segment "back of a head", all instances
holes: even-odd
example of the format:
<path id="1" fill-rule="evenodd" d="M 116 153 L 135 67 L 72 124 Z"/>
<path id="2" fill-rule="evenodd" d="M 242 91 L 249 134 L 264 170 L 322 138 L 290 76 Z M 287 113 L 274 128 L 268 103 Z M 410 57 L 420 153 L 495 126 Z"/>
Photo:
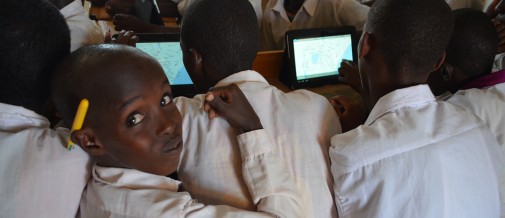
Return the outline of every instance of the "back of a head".
<path id="1" fill-rule="evenodd" d="M 377 0 L 372 7 L 369 13 L 367 22 L 364 31 L 370 32 L 375 38 L 378 44 L 378 48 L 383 54 L 389 69 L 392 73 L 406 73 L 412 77 L 425 76 L 434 69 L 433 68 L 444 52 L 449 41 L 453 27 L 453 19 L 451 14 L 451 10 L 444 0 Z"/>
<path id="2" fill-rule="evenodd" d="M 254 59 L 259 48 L 258 24 L 255 12 L 251 4 L 246 0 L 196 0 L 186 11 L 182 22 L 181 31 L 181 37 L 187 48 L 196 48 L 201 52 L 204 62 L 212 65 L 219 71 L 226 74 L 230 74 L 245 70 L 251 69 Z"/>
<path id="3" fill-rule="evenodd" d="M 2 31 L 0 35 L 0 82 L 0 102 L 24 107 L 36 111 L 40 111 L 49 98 L 50 88 L 50 79 L 53 69 L 60 60 L 70 53 L 70 35 L 68 27 L 64 19 L 58 10 L 47 2 L 39 0 L 3 0 L 0 9 L 0 24 Z"/>
<path id="4" fill-rule="evenodd" d="M 491 73 L 494 57 L 498 48 L 498 44 L 499 40 L 498 35 L 494 26 L 490 19 L 483 12 L 473 9 L 461 9 L 453 11 L 453 13 L 455 24 L 452 37 L 447 48 L 447 53 L 446 62 L 458 69 L 456 72 L 461 73 L 460 77 L 468 79 L 477 77 L 481 75 Z"/>

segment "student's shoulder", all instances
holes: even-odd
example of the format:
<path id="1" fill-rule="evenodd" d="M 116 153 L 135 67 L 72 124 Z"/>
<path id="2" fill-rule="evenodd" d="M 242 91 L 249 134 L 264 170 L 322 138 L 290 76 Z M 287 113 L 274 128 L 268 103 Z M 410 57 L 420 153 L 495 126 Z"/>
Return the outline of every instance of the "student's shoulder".
<path id="1" fill-rule="evenodd" d="M 412 107 L 402 108 L 382 115 L 372 122 L 368 121 L 366 125 L 362 125 L 352 130 L 345 133 L 333 136 L 331 141 L 330 156 L 333 161 L 343 164 L 339 168 L 343 174 L 363 166 L 371 164 L 384 159 L 389 158 L 408 152 L 412 152 L 421 147 L 440 141 L 463 134 L 473 129 L 479 129 L 483 124 L 479 119 L 462 108 L 446 102 L 429 103 L 421 107 Z"/>
<path id="2" fill-rule="evenodd" d="M 478 89 L 474 88 L 474 89 L 461 90 L 455 93 L 452 97 L 447 100 L 449 103 L 461 106 L 468 107 L 473 105 L 479 107 L 486 105 L 491 102 L 505 102 L 505 82 L 494 86 L 483 89 Z"/>
<path id="3" fill-rule="evenodd" d="M 103 217 L 107 216 L 118 217 L 178 217 L 182 214 L 185 214 L 186 207 L 196 202 L 191 197 L 188 192 L 174 192 L 162 189 L 150 188 L 141 188 L 133 189 L 118 187 L 98 182 L 92 179 L 88 183 L 87 187 L 82 196 L 80 207 L 81 217 Z M 116 196 L 124 196 L 119 198 Z"/>
<path id="4" fill-rule="evenodd" d="M 329 103 L 328 99 L 321 95 L 304 89 L 298 89 L 300 90 L 291 91 L 293 92 L 284 93 L 287 98 L 290 98 L 299 102 L 312 103 L 322 103 L 329 104 Z"/>

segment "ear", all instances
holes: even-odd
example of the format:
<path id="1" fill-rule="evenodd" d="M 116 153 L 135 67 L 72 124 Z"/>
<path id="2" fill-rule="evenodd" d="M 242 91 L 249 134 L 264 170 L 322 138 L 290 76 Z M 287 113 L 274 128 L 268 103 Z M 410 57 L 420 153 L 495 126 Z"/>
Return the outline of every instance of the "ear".
<path id="1" fill-rule="evenodd" d="M 445 61 L 446 55 L 445 50 L 442 55 L 437 62 L 433 67 L 432 71 L 435 71 L 439 69 Z"/>
<path id="2" fill-rule="evenodd" d="M 453 79 L 454 71 L 454 69 L 451 64 L 447 63 L 443 63 L 441 67 L 440 68 L 441 76 L 444 82 L 447 82 Z"/>
<path id="3" fill-rule="evenodd" d="M 93 131 L 89 128 L 86 127 L 79 130 L 72 131 L 70 137 L 72 141 L 73 142 L 77 144 L 85 151 L 92 156 L 100 156 L 105 154 L 106 152 L 104 148 L 101 144 L 96 138 Z"/>
<path id="4" fill-rule="evenodd" d="M 370 50 L 372 41 L 371 37 L 372 38 L 369 32 L 364 32 L 360 40 L 360 43 L 358 49 L 359 58 L 367 57 L 370 53 Z"/>
<path id="5" fill-rule="evenodd" d="M 191 60 L 193 61 L 194 71 L 198 73 L 202 73 L 203 71 L 203 61 L 202 56 L 200 51 L 194 48 L 190 48 L 189 51 L 191 55 Z"/>

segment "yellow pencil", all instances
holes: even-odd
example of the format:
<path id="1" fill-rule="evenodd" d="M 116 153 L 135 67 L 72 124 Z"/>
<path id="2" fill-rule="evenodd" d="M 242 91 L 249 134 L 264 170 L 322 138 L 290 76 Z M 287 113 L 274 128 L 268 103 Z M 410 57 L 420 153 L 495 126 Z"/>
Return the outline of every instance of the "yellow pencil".
<path id="1" fill-rule="evenodd" d="M 71 130 L 70 134 L 71 133 L 74 131 L 79 130 L 81 129 L 87 112 L 89 105 L 89 103 L 87 99 L 82 99 L 80 103 L 75 117 L 72 126 Z M 67 148 L 68 150 L 72 150 L 74 148 L 74 144 L 71 139 L 71 137 L 69 137 Z"/>

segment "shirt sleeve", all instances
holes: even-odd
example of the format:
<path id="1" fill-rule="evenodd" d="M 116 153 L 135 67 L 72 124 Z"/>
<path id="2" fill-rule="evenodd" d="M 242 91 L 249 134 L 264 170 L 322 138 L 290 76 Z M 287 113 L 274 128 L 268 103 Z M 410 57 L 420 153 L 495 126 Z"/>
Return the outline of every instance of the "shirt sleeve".
<path id="1" fill-rule="evenodd" d="M 301 198 L 293 177 L 289 172 L 277 153 L 273 151 L 270 140 L 264 130 L 256 130 L 237 136 L 242 158 L 243 178 L 248 188 L 254 203 L 257 205 L 257 212 L 246 211 L 222 205 L 218 206 L 205 206 L 195 201 L 190 201 L 186 206 L 184 212 L 187 217 L 286 217 L 304 217 L 304 209 Z"/>
<path id="2" fill-rule="evenodd" d="M 258 206 L 257 210 L 269 213 L 279 217 L 302 217 L 304 213 L 301 197 L 298 190 L 293 177 L 289 172 L 287 168 L 279 156 L 274 150 L 271 142 L 264 129 L 242 134 L 238 136 L 238 140 L 242 157 L 243 165 L 243 174 L 244 180 L 248 188 L 254 203 Z"/>

